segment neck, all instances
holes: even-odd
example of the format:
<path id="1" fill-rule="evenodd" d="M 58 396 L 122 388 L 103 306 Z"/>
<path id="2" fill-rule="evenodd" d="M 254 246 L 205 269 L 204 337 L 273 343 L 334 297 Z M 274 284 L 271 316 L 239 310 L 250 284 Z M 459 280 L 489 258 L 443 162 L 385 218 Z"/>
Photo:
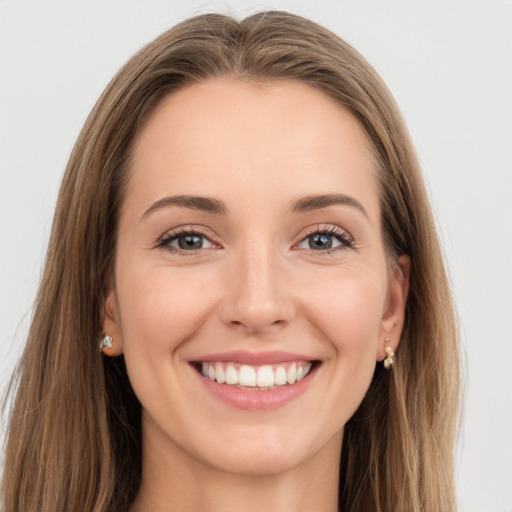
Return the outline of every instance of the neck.
<path id="1" fill-rule="evenodd" d="M 143 467 L 141 486 L 130 512 L 217 512 L 234 509 L 238 512 L 254 512 L 264 510 L 278 510 L 282 512 L 296 512 L 306 510 L 312 512 L 336 512 L 338 508 L 339 464 L 342 433 L 329 440 L 322 450 L 298 465 L 274 474 L 237 474 L 213 467 L 190 455 L 173 443 L 150 442 L 155 436 L 144 436 Z"/>

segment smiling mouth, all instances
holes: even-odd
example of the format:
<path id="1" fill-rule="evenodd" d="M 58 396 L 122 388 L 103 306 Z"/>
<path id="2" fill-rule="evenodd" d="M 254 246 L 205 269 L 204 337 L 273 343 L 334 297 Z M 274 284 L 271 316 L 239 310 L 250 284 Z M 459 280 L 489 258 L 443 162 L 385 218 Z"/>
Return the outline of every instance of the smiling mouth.
<path id="1" fill-rule="evenodd" d="M 319 363 L 318 361 L 295 361 L 286 363 L 256 366 L 229 362 L 199 362 L 194 364 L 195 369 L 209 380 L 234 388 L 252 391 L 263 391 L 281 388 L 291 386 L 304 379 Z"/>

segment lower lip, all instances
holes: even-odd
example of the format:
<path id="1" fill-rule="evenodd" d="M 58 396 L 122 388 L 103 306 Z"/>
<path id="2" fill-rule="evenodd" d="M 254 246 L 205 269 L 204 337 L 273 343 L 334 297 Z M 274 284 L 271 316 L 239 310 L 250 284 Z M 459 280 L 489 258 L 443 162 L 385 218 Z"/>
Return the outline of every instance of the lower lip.
<path id="1" fill-rule="evenodd" d="M 305 392 L 310 384 L 314 373 L 316 373 L 316 368 L 313 368 L 302 380 L 291 385 L 285 385 L 272 389 L 262 391 L 241 389 L 228 385 L 219 383 L 203 376 L 194 370 L 208 391 L 223 402 L 240 409 L 256 411 L 272 410 L 283 406 L 297 398 Z"/>

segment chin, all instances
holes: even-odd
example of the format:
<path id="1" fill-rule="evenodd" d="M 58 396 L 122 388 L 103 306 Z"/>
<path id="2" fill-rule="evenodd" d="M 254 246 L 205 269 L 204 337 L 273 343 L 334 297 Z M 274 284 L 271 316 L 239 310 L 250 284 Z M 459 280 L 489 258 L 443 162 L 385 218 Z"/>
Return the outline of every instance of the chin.
<path id="1" fill-rule="evenodd" d="M 290 434 L 290 428 L 284 426 L 264 427 L 260 426 L 254 429 L 245 429 L 245 432 L 239 431 L 231 436 L 231 442 L 224 442 L 219 439 L 219 443 L 213 448 L 204 446 L 203 459 L 208 465 L 213 466 L 222 471 L 243 476 L 269 476 L 282 474 L 297 469 L 311 461 L 323 456 L 328 452 L 332 457 L 332 449 L 341 452 L 342 431 L 335 432 L 334 436 L 324 439 L 325 433 L 312 433 L 296 431 Z"/>
<path id="2" fill-rule="evenodd" d="M 287 450 L 282 446 L 266 446 L 261 442 L 255 446 L 248 446 L 237 453 L 224 458 L 215 465 L 220 470 L 228 473 L 251 477 L 257 476 L 259 477 L 280 475 L 299 467 L 305 460 L 310 458 L 309 454 L 295 450 Z"/>

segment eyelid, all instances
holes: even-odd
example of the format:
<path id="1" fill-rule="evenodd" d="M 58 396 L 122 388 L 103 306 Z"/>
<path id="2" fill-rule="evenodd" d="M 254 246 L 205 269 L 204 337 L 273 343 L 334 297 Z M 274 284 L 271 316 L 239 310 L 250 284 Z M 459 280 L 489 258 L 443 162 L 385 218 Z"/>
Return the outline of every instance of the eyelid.
<path id="1" fill-rule="evenodd" d="M 193 255 L 200 251 L 213 248 L 204 248 L 187 251 L 172 247 L 168 244 L 174 239 L 182 235 L 198 235 L 204 237 L 218 249 L 223 248 L 217 236 L 211 229 L 201 225 L 186 224 L 172 228 L 159 237 L 156 242 L 155 248 L 165 249 L 171 252 L 189 255 Z M 333 224 L 316 224 L 305 228 L 297 236 L 297 240 L 293 245 L 292 249 L 302 249 L 297 246 L 311 236 L 317 234 L 326 234 L 330 236 L 337 237 L 340 241 L 342 245 L 321 251 L 312 249 L 309 250 L 318 254 L 332 253 L 341 249 L 354 249 L 356 244 L 350 233 L 345 229 Z"/>
<path id="2" fill-rule="evenodd" d="M 317 251 L 311 248 L 310 251 L 321 254 L 331 253 L 341 249 L 354 249 L 356 244 L 351 234 L 345 229 L 333 224 L 314 224 L 316 225 L 306 227 L 298 236 L 298 241 L 294 244 L 293 248 L 299 249 L 298 245 L 311 236 L 317 234 L 326 234 L 340 239 L 342 245 L 334 248 L 321 251 Z"/>
<path id="3" fill-rule="evenodd" d="M 191 255 L 196 253 L 202 249 L 187 251 L 182 250 L 169 246 L 170 241 L 182 235 L 196 235 L 204 237 L 213 244 L 215 249 L 222 248 L 222 246 L 218 239 L 217 235 L 210 229 L 205 226 L 198 225 L 186 224 L 168 230 L 156 240 L 155 248 L 165 249 L 171 252 L 181 253 Z"/>

